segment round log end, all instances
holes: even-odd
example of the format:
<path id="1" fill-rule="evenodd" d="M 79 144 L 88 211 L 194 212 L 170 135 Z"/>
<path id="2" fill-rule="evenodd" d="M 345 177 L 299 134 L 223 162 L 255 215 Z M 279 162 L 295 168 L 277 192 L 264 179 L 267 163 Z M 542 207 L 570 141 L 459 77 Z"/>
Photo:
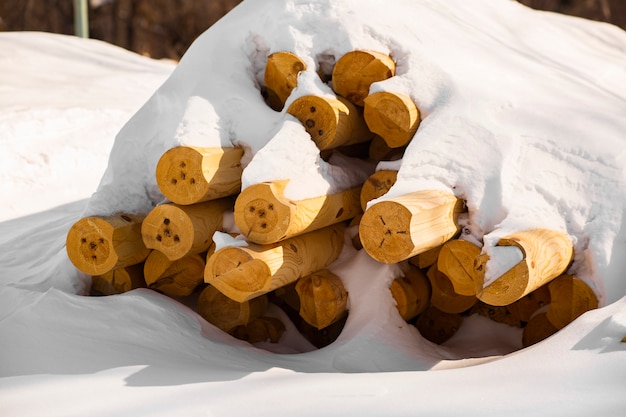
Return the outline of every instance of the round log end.
<path id="1" fill-rule="evenodd" d="M 290 52 L 283 51 L 279 51 L 268 56 L 264 76 L 264 82 L 267 89 L 268 103 L 273 110 L 280 111 L 283 107 L 285 102 L 291 92 L 297 85 L 297 78 L 299 73 L 307 68 L 305 64 L 297 55 Z"/>
<path id="2" fill-rule="evenodd" d="M 347 53 L 340 57 L 333 70 L 332 77 L 333 90 L 338 94 L 346 98 L 356 105 L 363 106 L 364 99 L 368 96 L 370 87 L 372 83 L 384 80 L 390 78 L 395 75 L 395 64 L 389 55 L 374 51 L 360 50 L 355 50 Z"/>
<path id="3" fill-rule="evenodd" d="M 307 95 L 297 99 L 288 107 L 287 112 L 297 118 L 302 124 L 320 150 L 324 150 L 331 147 L 336 135 L 339 121 L 339 110 L 345 107 L 339 100 L 311 95 Z"/>
<path id="4" fill-rule="evenodd" d="M 410 211 L 403 205 L 393 201 L 383 201 L 373 205 L 364 213 L 359 226 L 359 234 L 363 247 L 371 257 L 380 262 L 385 263 L 396 263 L 401 261 L 410 257 L 414 247 L 411 237 L 410 227 L 412 215 Z"/>
<path id="5" fill-rule="evenodd" d="M 295 288 L 300 300 L 300 316 L 308 323 L 318 329 L 322 329 L 327 327 L 341 318 L 345 314 L 348 295 L 340 278 L 328 270 L 324 269 L 315 272 L 308 276 L 298 280 Z"/>
<path id="6" fill-rule="evenodd" d="M 360 195 L 360 203 L 363 211 L 365 211 L 368 202 L 380 197 L 388 192 L 390 188 L 394 185 L 397 179 L 397 171 L 393 170 L 380 170 L 371 175 L 363 184 Z"/>
<path id="7" fill-rule="evenodd" d="M 66 242 L 66 248 L 68 256 L 74 266 L 81 271 L 90 275 L 101 275 L 113 269 L 118 261 L 118 256 L 116 253 L 113 242 L 113 226 L 101 218 L 95 217 L 88 217 L 80 220 L 71 227 L 67 235 Z"/>
<path id="8" fill-rule="evenodd" d="M 173 204 L 164 204 L 154 208 L 146 217 L 143 222 L 141 231 L 143 240 L 146 247 L 157 250 L 163 253 L 168 259 L 173 261 L 181 258 L 188 254 L 194 242 L 195 234 L 192 221 L 185 211 Z"/>
<path id="9" fill-rule="evenodd" d="M 268 300 L 266 296 L 262 296 L 250 301 L 240 302 L 231 299 L 212 286 L 208 286 L 200 294 L 197 305 L 197 311 L 206 321 L 227 332 L 240 325 L 246 325 L 252 320 L 261 316 L 267 308 L 268 304 Z"/>
<path id="10" fill-rule="evenodd" d="M 260 244 L 268 244 L 277 242 L 285 238 L 291 221 L 291 210 L 289 205 L 280 200 L 281 193 L 276 190 L 274 184 L 270 183 L 262 183 L 250 186 L 240 193 L 236 200 L 234 212 L 235 222 L 240 231 L 249 241 Z"/>
<path id="11" fill-rule="evenodd" d="M 412 139 L 416 132 L 420 123 L 420 113 L 416 106 L 410 98 L 402 94 L 381 91 L 371 94 L 364 99 L 364 119 L 368 126 L 370 131 L 382 137 L 390 148 L 398 148 L 406 145 Z"/>
<path id="12" fill-rule="evenodd" d="M 209 188 L 209 184 L 205 177 L 203 170 L 202 160 L 203 156 L 200 152 L 192 147 L 183 146 L 179 146 L 166 151 L 161 157 L 156 168 L 156 180 L 160 190 L 166 198 L 175 203 L 184 205 L 193 204 L 202 200 Z"/>

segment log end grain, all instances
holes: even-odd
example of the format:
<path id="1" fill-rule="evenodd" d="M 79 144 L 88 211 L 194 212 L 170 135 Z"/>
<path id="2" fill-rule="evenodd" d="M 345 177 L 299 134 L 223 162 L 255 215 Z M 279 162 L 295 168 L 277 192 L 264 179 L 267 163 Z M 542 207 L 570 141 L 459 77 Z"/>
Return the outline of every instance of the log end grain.
<path id="1" fill-rule="evenodd" d="M 348 299 L 348 295 L 340 278 L 330 271 L 326 269 L 322 269 L 298 280 L 295 288 L 300 300 L 300 316 L 308 323 L 318 329 L 326 328 L 341 318 L 345 313 Z"/>
<path id="2" fill-rule="evenodd" d="M 383 138 L 390 148 L 398 148 L 407 145 L 411 140 L 415 134 L 419 126 L 421 119 L 419 110 L 412 100 L 407 96 L 402 94 L 382 91 L 368 95 L 364 100 L 364 118 L 369 130 Z"/>
<path id="3" fill-rule="evenodd" d="M 368 96 L 370 87 L 375 82 L 382 81 L 395 75 L 395 63 L 389 55 L 377 51 L 359 50 L 355 50 L 347 53 L 340 57 L 334 67 L 332 75 L 332 86 L 334 91 L 338 94 L 346 98 L 356 105 L 363 106 L 364 99 Z"/>
<path id="4" fill-rule="evenodd" d="M 264 76 L 264 81 L 267 91 L 267 97 L 268 103 L 273 110 L 281 111 L 290 93 L 297 85 L 297 80 L 298 74 L 306 69 L 305 63 L 296 55 L 290 52 L 284 51 L 279 51 L 268 56 Z"/>
<path id="5" fill-rule="evenodd" d="M 142 236 L 146 247 L 157 250 L 164 254 L 169 260 L 176 260 L 181 258 L 189 252 L 193 245 L 195 237 L 195 233 L 192 221 L 182 208 L 173 204 L 164 204 L 154 208 L 146 217 L 142 225 Z"/>

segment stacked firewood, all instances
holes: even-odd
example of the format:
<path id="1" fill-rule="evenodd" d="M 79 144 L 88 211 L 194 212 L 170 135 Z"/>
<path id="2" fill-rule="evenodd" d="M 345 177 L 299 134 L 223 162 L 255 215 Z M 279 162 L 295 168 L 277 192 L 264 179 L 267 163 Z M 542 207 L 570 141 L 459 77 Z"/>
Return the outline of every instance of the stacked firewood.
<path id="1" fill-rule="evenodd" d="M 236 147 L 210 148 L 179 146 L 164 152 L 156 168 L 156 182 L 169 202 L 158 205 L 144 217 L 126 213 L 110 216 L 94 216 L 81 219 L 67 232 L 67 254 L 77 269 L 92 276 L 92 292 L 106 295 L 146 287 L 176 298 L 197 296 L 194 309 L 209 322 L 236 337 L 253 342 L 280 340 L 286 324 L 266 314 L 270 303 L 280 306 L 304 336 L 317 346 L 325 346 L 338 336 L 348 315 L 348 296 L 341 278 L 327 268 L 340 256 L 347 231 L 359 230 L 352 238 L 355 248 L 365 250 L 375 261 L 400 264 L 404 274 L 392 283 L 390 289 L 402 318 L 416 325 L 425 338 L 440 344 L 454 334 L 467 314 L 481 314 L 507 324 L 523 327 L 525 345 L 545 338 L 597 304 L 594 293 L 579 279 L 564 274 L 572 258 L 572 245 L 563 233 L 543 229 L 520 232 L 501 240 L 498 247 L 518 249 L 521 261 L 501 276 L 485 286 L 487 257 L 476 244 L 460 239 L 459 217 L 465 206 L 456 196 L 436 190 L 425 190 L 368 204 L 386 193 L 396 181 L 396 171 L 376 171 L 362 186 L 303 200 L 291 200 L 284 192 L 290 179 L 253 184 L 241 191 L 242 150 Z M 420 112 L 411 98 L 401 93 L 388 91 L 370 92 L 371 84 L 395 76 L 395 63 L 388 55 L 372 51 L 355 50 L 340 57 L 330 74 L 319 73 L 335 91 L 335 97 L 307 95 L 294 99 L 285 111 L 300 121 L 324 157 L 335 151 L 350 152 L 373 162 L 399 158 L 419 127 Z M 304 61 L 292 53 L 278 52 L 267 57 L 264 91 L 268 105 L 280 112 L 297 83 L 299 73 L 307 68 Z M 217 248 L 213 239 L 217 232 L 225 231 L 224 218 L 231 213 L 244 244 Z"/>

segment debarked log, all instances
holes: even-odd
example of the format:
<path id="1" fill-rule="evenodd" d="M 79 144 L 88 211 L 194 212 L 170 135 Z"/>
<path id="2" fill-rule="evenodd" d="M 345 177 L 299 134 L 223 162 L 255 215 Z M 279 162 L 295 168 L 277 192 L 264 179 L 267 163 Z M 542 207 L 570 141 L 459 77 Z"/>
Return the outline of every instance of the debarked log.
<path id="1" fill-rule="evenodd" d="M 563 328 L 587 311 L 598 308 L 599 303 L 596 295 L 592 289 L 582 280 L 572 275 L 564 274 L 555 279 L 548 284 L 548 288 L 550 293 L 550 304 L 546 314 L 548 320 L 559 330 Z"/>
<path id="2" fill-rule="evenodd" d="M 417 318 L 415 325 L 422 336 L 426 339 L 437 344 L 442 344 L 453 336 L 460 328 L 464 320 L 462 315 L 454 313 L 445 313 L 431 305 Z"/>
<path id="3" fill-rule="evenodd" d="M 355 50 L 347 53 L 340 57 L 334 67 L 332 75 L 332 88 L 338 94 L 346 98 L 356 105 L 363 106 L 365 98 L 368 96 L 371 84 L 390 78 L 395 75 L 395 63 L 391 57 L 387 54 L 375 51 L 367 50 Z"/>
<path id="4" fill-rule="evenodd" d="M 440 310 L 447 313 L 462 313 L 473 307 L 477 303 L 477 298 L 473 295 L 462 295 L 455 292 L 452 282 L 446 275 L 439 271 L 435 264 L 428 269 L 427 276 L 430 282 L 432 291 L 431 300 L 431 304 Z"/>
<path id="5" fill-rule="evenodd" d="M 568 236 L 560 232 L 547 229 L 532 229 L 512 234 L 500 240 L 496 246 L 515 246 L 522 252 L 522 260 L 488 285 L 483 285 L 489 257 L 485 252 L 477 258 L 475 266 L 476 274 L 477 295 L 480 300 L 488 304 L 498 306 L 511 304 L 562 274 L 568 268 L 573 256 L 573 246 Z"/>
<path id="6" fill-rule="evenodd" d="M 205 281 L 219 289 L 223 293 L 235 301 L 242 302 L 249 300 L 291 283 L 302 277 L 324 268 L 334 261 L 340 255 L 344 242 L 345 225 L 341 223 L 285 240 L 279 243 L 270 245 L 258 245 L 251 243 L 247 246 L 227 247 L 220 249 L 208 258 L 205 270 Z"/>
<path id="7" fill-rule="evenodd" d="M 146 247 L 160 251 L 171 261 L 180 259 L 189 254 L 195 254 L 207 251 L 213 243 L 212 237 L 215 232 L 221 230 L 223 226 L 223 215 L 225 211 L 232 210 L 233 202 L 232 198 L 224 198 L 186 206 L 168 203 L 162 204 L 154 208 L 146 217 L 142 225 L 141 233 Z"/>
<path id="8" fill-rule="evenodd" d="M 299 235 L 350 219 L 361 213 L 359 199 L 360 187 L 355 187 L 338 193 L 300 200 L 293 200 L 285 197 L 284 191 L 289 181 L 285 180 L 255 184 L 248 187 L 239 194 L 235 203 L 234 214 L 235 222 L 238 228 L 248 241 L 260 244 L 269 244 L 278 242 L 291 237 Z"/>
<path id="9" fill-rule="evenodd" d="M 457 234 L 459 230 L 457 222 L 459 214 L 463 211 L 463 202 L 452 194 L 437 190 L 422 190 L 374 203 L 366 210 L 361 220 L 359 228 L 360 238 L 364 248 L 373 259 L 385 263 L 396 263 L 443 244 Z"/>
<path id="10" fill-rule="evenodd" d="M 386 194 L 395 183 L 397 179 L 397 170 L 379 170 L 369 176 L 367 180 L 362 184 L 360 195 L 360 202 L 362 210 L 366 211 L 367 203 Z"/>
<path id="11" fill-rule="evenodd" d="M 462 239 L 448 241 L 442 246 L 438 256 L 437 265 L 438 270 L 447 276 L 450 280 L 454 288 L 455 293 L 468 296 L 475 296 L 476 293 L 475 274 L 474 266 L 476 258 L 481 254 L 481 248 L 470 242 Z"/>
<path id="12" fill-rule="evenodd" d="M 322 269 L 304 277 L 298 279 L 295 288 L 300 300 L 300 307 L 299 314 L 306 322 L 318 329 L 326 328 L 340 319 L 346 314 L 348 295 L 340 278 L 328 269 Z"/>
<path id="13" fill-rule="evenodd" d="M 144 261 L 150 252 L 142 240 L 141 231 L 143 216 L 128 214 L 120 214 L 111 216 L 95 216 L 82 218 L 71 227 L 66 237 L 66 249 L 69 259 L 77 269 L 89 275 L 101 275 L 112 270 L 138 264 Z"/>
<path id="14" fill-rule="evenodd" d="M 424 272 L 412 265 L 408 265 L 404 275 L 393 280 L 390 286 L 390 290 L 393 297 L 396 302 L 397 309 L 401 317 L 406 321 L 411 320 L 426 310 L 430 304 L 431 294 L 431 286 L 428 278 Z"/>
<path id="15" fill-rule="evenodd" d="M 297 118 L 302 124 L 320 150 L 326 150 L 371 140 L 373 135 L 369 130 L 362 116 L 362 112 L 347 100 L 341 97 L 332 98 L 324 96 L 307 95 L 298 98 L 288 106 L 287 112 Z"/>
<path id="16" fill-rule="evenodd" d="M 217 288 L 209 285 L 200 294 L 197 304 L 197 311 L 205 320 L 226 332 L 228 332 L 240 325 L 246 325 L 255 319 L 260 317 L 266 312 L 268 305 L 268 298 L 264 295 L 248 301 L 240 302 L 235 301 L 221 293 Z"/>
<path id="17" fill-rule="evenodd" d="M 162 155 L 156 167 L 156 181 L 163 195 L 173 203 L 184 205 L 188 205 L 220 198 L 236 194 L 240 191 L 242 170 L 241 160 L 243 153 L 243 149 L 236 147 L 221 147 L 205 148 L 189 146 L 178 146 L 169 150 Z"/>
<path id="18" fill-rule="evenodd" d="M 139 288 L 145 288 L 146 286 L 143 275 L 143 263 L 140 264 L 119 268 L 106 272 L 105 274 L 92 276 L 91 287 L 91 292 L 100 295 L 112 295 L 119 294 Z"/>
<path id="19" fill-rule="evenodd" d="M 364 118 L 370 130 L 384 139 L 388 146 L 392 148 L 398 148 L 407 145 L 411 140 L 417 131 L 421 120 L 420 113 L 417 107 L 410 97 L 403 94 L 381 91 L 368 95 L 364 101 Z"/>
<path id="20" fill-rule="evenodd" d="M 190 295 L 198 286 L 204 282 L 205 257 L 198 254 L 187 255 L 177 260 L 173 261 L 169 260 L 164 254 L 157 250 L 153 250 L 145 261 L 143 271 L 146 284 L 149 288 L 153 289 L 169 296 L 178 296 L 182 297 Z"/>
<path id="21" fill-rule="evenodd" d="M 281 110 L 292 91 L 297 85 L 297 80 L 298 74 L 307 68 L 304 61 L 294 54 L 286 51 L 279 51 L 268 56 L 265 68 L 264 81 L 267 92 L 267 101 L 271 108 L 277 111 Z"/>

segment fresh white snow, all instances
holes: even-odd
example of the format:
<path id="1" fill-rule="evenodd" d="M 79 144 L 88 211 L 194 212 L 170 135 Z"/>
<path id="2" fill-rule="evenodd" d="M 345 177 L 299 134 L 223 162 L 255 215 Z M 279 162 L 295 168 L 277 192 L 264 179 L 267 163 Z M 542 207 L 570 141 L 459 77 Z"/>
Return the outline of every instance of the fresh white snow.
<path id="1" fill-rule="evenodd" d="M 620 415 L 626 405 L 626 342 L 626 227 L 626 33 L 610 25 L 536 11 L 507 0 L 393 1 L 353 0 L 246 0 L 196 40 L 180 63 L 154 61 L 97 41 L 40 33 L 0 33 L 0 181 L 0 295 L 0 416 L 337 415 L 453 415 Z M 290 326 L 280 343 L 249 345 L 219 331 L 182 303 L 145 289 L 113 297 L 84 297 L 90 280 L 74 270 L 63 248 L 68 228 L 82 216 L 120 211 L 146 212 L 163 200 L 153 175 L 160 154 L 179 143 L 206 146 L 238 144 L 246 149 L 243 187 L 265 180 L 292 178 L 286 193 L 297 199 L 358 185 L 373 168 L 342 157 L 325 162 L 296 119 L 266 106 L 260 92 L 266 55 L 281 50 L 296 52 L 308 65 L 289 101 L 306 94 L 332 94 L 314 73 L 352 49 L 371 49 L 391 54 L 398 66 L 396 77 L 373 85 L 371 91 L 387 90 L 407 93 L 419 106 L 423 120 L 402 161 L 382 163 L 376 168 L 399 168 L 398 182 L 385 198 L 424 188 L 447 189 L 468 203 L 467 239 L 483 242 L 495 259 L 491 271 L 507 263 L 493 246 L 505 234 L 531 227 L 546 227 L 566 232 L 574 242 L 575 260 L 570 270 L 595 288 L 603 307 L 584 315 L 547 340 L 521 351 L 520 331 L 477 316 L 469 317 L 456 335 L 442 346 L 430 344 L 398 316 L 388 286 L 401 271 L 398 265 L 381 265 L 348 243 L 331 269 L 343 280 L 350 297 L 350 316 L 337 342 L 317 351 Z M 227 235 L 219 235 L 221 245 L 233 244 Z"/>

